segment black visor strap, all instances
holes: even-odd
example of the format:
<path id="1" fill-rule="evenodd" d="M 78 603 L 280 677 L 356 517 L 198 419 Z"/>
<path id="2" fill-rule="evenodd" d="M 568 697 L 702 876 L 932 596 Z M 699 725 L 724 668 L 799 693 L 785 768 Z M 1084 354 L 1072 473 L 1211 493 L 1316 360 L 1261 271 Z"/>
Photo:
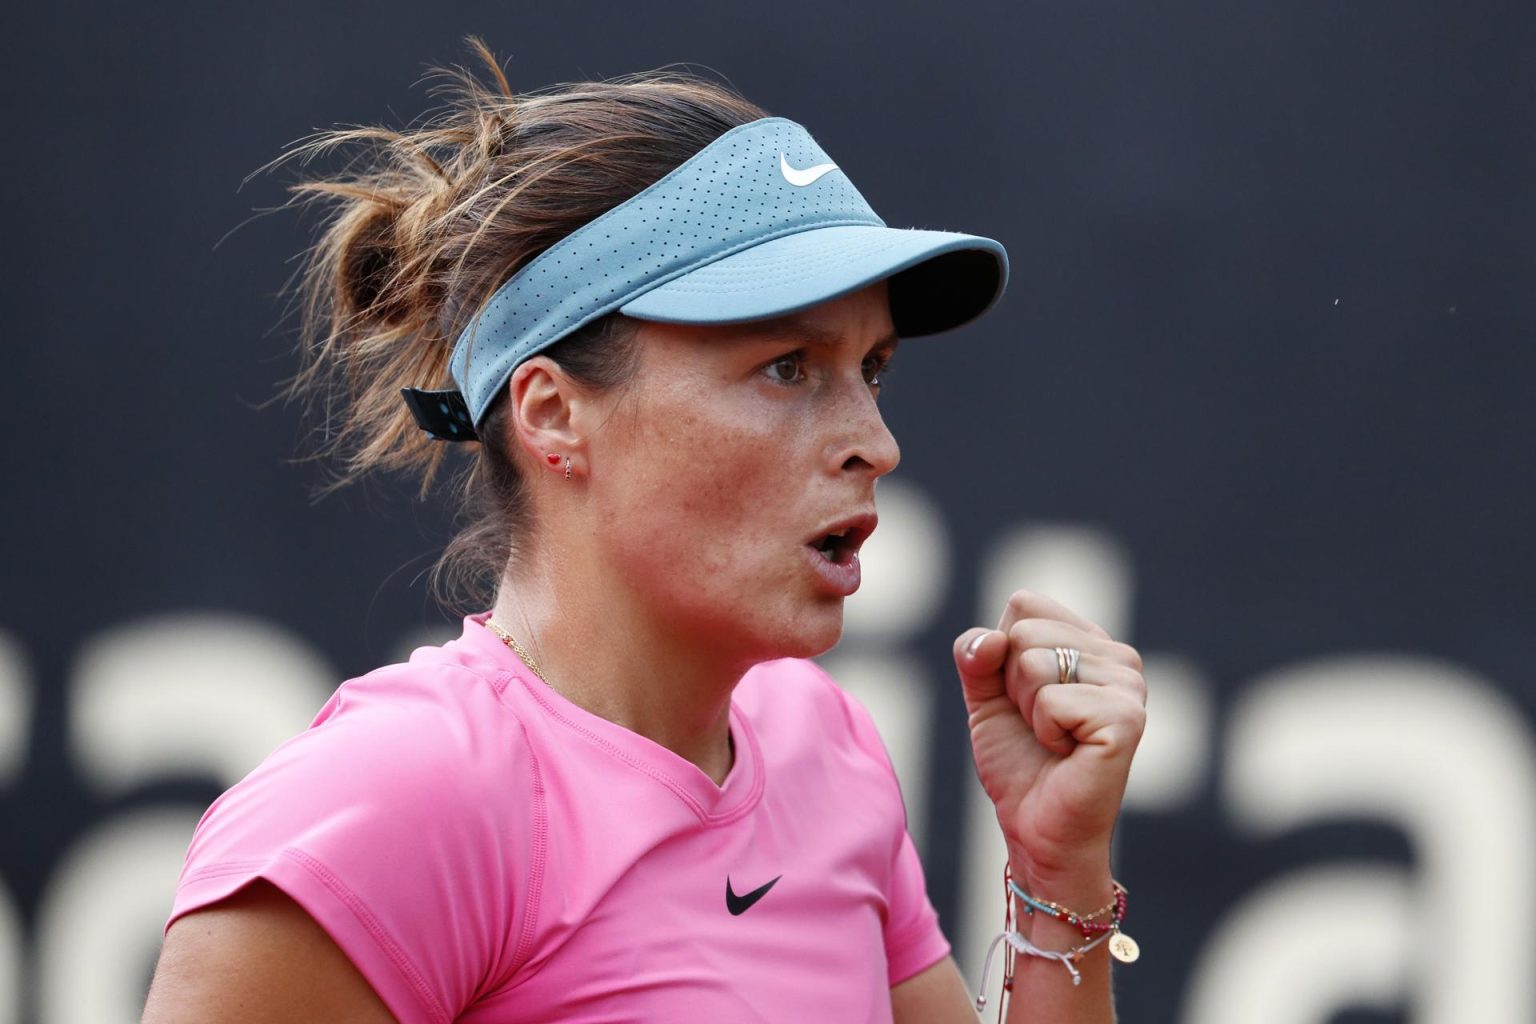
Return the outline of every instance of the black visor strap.
<path id="1" fill-rule="evenodd" d="M 402 396 L 417 425 L 435 440 L 452 441 L 476 441 L 478 436 L 465 400 L 458 390 L 427 390 L 408 387 L 402 389 Z"/>

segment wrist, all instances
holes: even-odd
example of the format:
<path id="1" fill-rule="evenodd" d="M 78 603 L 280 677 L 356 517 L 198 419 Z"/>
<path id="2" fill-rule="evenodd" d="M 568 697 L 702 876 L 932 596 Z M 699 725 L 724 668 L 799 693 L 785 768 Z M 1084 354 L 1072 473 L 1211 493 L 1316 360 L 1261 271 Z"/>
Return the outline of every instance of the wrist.
<path id="1" fill-rule="evenodd" d="M 1025 890 L 1068 905 L 1074 900 L 1091 902 L 1109 892 L 1113 881 L 1109 845 L 1043 852 L 1037 849 L 1027 849 L 1010 841 L 1008 845 L 1008 861 L 1012 878 Z"/>
<path id="2" fill-rule="evenodd" d="M 1066 970 L 1074 989 L 1088 981 L 1089 987 L 1107 990 L 1110 961 L 1133 962 L 1140 956 L 1136 942 L 1120 930 L 1128 905 L 1126 889 L 1111 877 L 1108 849 L 1063 860 L 1058 868 L 1042 870 L 1039 858 L 1024 855 L 1010 842 L 1010 863 L 1004 880 L 1008 905 L 1003 932 L 994 939 L 984 962 L 981 987 L 984 994 L 994 953 L 1001 944 L 1005 950 L 1004 1008 L 1015 979 L 1027 977 L 1026 986 L 1039 993 L 1038 985 L 1054 985 L 1050 968 L 1053 963 Z M 985 994 L 977 997 L 976 1008 L 980 1012 L 986 1004 Z"/>
<path id="3" fill-rule="evenodd" d="M 1107 849 L 1093 852 L 1083 851 L 1077 856 L 1044 862 L 1037 857 L 1023 856 L 1010 848 L 1010 873 L 1015 884 L 1034 898 L 1085 913 L 1104 905 L 1114 898 L 1114 882 Z M 1014 902 L 1014 919 L 1022 933 L 1054 948 L 1066 948 L 1083 941 L 1077 927 L 1043 913 L 1032 913 L 1010 894 Z"/>

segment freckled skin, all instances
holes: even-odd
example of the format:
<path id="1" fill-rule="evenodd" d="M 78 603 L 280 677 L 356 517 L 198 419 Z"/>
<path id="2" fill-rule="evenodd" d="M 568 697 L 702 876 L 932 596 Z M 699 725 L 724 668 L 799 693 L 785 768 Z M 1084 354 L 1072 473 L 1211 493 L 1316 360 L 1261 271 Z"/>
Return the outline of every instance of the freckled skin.
<path id="1" fill-rule="evenodd" d="M 807 560 L 806 542 L 838 520 L 873 507 L 875 480 L 896 465 L 900 453 L 875 404 L 878 388 L 865 379 L 891 348 L 892 327 L 883 283 L 796 315 L 788 332 L 782 321 L 721 327 L 645 324 L 640 329 L 641 363 L 635 379 L 618 393 L 607 420 L 590 441 L 590 499 L 598 528 L 593 538 L 618 581 L 641 597 L 661 628 L 721 645 L 747 660 L 813 655 L 832 647 L 841 633 L 843 598 L 826 592 Z M 808 344 L 794 333 L 797 325 L 819 340 Z"/>

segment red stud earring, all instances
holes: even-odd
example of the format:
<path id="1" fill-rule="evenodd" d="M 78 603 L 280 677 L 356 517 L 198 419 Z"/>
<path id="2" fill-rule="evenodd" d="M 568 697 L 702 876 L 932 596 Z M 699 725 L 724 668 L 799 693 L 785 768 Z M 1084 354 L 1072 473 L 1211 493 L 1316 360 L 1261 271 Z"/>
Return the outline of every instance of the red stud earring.
<path id="1" fill-rule="evenodd" d="M 552 466 L 558 466 L 562 457 L 557 453 L 549 453 L 546 457 L 548 462 Z"/>

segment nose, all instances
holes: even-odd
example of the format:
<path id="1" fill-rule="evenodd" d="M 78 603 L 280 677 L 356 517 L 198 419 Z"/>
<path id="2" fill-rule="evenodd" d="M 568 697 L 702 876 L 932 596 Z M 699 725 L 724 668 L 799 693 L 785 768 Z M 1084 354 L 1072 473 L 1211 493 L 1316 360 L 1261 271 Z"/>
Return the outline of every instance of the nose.
<path id="1" fill-rule="evenodd" d="M 873 395 L 866 386 L 860 385 L 846 411 L 847 429 L 835 461 L 843 472 L 863 472 L 877 478 L 891 472 L 901 460 L 899 446 L 886 424 Z"/>

